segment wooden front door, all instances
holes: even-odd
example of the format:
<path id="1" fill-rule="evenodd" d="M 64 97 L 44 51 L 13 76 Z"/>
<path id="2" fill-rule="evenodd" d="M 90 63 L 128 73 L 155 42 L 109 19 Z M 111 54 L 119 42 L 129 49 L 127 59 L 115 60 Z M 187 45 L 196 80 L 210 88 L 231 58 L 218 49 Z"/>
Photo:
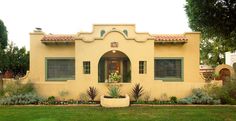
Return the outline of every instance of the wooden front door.
<path id="1" fill-rule="evenodd" d="M 229 69 L 225 68 L 224 68 L 220 70 L 219 75 L 220 73 L 220 78 L 223 82 L 223 85 L 226 84 L 227 80 L 228 82 L 230 78 L 230 73 Z"/>

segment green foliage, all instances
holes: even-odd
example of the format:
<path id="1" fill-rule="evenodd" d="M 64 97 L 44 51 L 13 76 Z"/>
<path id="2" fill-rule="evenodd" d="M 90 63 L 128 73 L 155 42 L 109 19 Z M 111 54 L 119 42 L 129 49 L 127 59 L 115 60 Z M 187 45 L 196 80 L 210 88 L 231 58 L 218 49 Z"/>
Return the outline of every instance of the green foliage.
<path id="1" fill-rule="evenodd" d="M 170 99 L 170 101 L 176 104 L 177 102 L 177 97 L 173 96 L 171 96 Z"/>
<path id="2" fill-rule="evenodd" d="M 201 59 L 206 62 L 204 63 L 206 64 L 210 64 L 215 65 L 224 63 L 224 56 L 222 56 L 223 53 L 227 51 L 232 51 L 236 49 L 236 11 L 236 1 L 230 0 L 200 0 L 202 1 L 196 0 L 186 0 L 187 3 L 185 7 L 186 8 L 185 10 L 188 17 L 189 23 L 190 28 L 195 31 L 200 31 L 202 34 L 203 41 L 201 43 Z"/>
<path id="3" fill-rule="evenodd" d="M 0 105 L 19 105 L 34 104 L 41 104 L 44 100 L 43 98 L 38 96 L 37 94 L 33 93 L 27 93 L 23 94 L 16 95 L 5 97 L 0 99 Z"/>
<path id="4" fill-rule="evenodd" d="M 178 99 L 177 102 L 179 104 L 192 104 L 192 99 L 190 98 L 180 98 L 182 99 Z"/>
<path id="5" fill-rule="evenodd" d="M 28 82 L 30 83 L 22 84 L 17 80 L 17 81 L 10 82 L 6 84 L 5 88 L 3 89 L 4 93 L 4 96 L 10 96 L 24 94 L 36 92 L 35 91 L 32 83 Z"/>
<path id="6" fill-rule="evenodd" d="M 64 101 L 65 99 L 65 97 L 69 95 L 69 92 L 65 90 L 61 90 L 63 91 L 59 91 L 60 98 L 61 97 L 62 97 Z"/>
<path id="7" fill-rule="evenodd" d="M 16 105 L 27 104 L 35 104 L 42 103 L 44 101 L 42 97 L 38 96 L 35 91 L 32 83 L 28 83 L 24 84 L 20 83 L 17 79 L 17 81 L 8 82 L 4 88 L 0 91 L 1 94 L 0 99 L 0 105 L 13 105 L 18 104 Z"/>
<path id="8" fill-rule="evenodd" d="M 215 88 L 211 87 L 206 87 L 204 88 L 197 88 L 192 90 L 192 95 L 186 98 L 179 99 L 177 102 L 177 103 L 182 104 L 220 104 L 221 102 L 216 93 L 215 95 L 212 91 L 215 89 L 218 89 L 214 87 Z"/>
<path id="9" fill-rule="evenodd" d="M 115 82 L 120 82 L 121 76 L 116 72 L 112 73 L 109 75 L 109 80 L 108 81 L 112 83 Z"/>
<path id="10" fill-rule="evenodd" d="M 204 64 L 215 66 L 222 64 L 226 63 L 225 62 L 225 52 L 229 51 L 229 48 L 228 48 L 224 46 L 220 43 L 215 40 L 209 40 L 205 39 L 207 40 L 202 40 L 200 44 L 200 55 L 201 63 Z"/>
<path id="11" fill-rule="evenodd" d="M 236 81 L 231 80 L 231 81 L 226 82 L 226 84 L 221 87 L 222 86 L 218 86 L 213 84 L 209 84 L 205 86 L 202 90 L 203 91 L 210 97 L 213 99 L 213 103 L 219 103 L 219 102 L 223 104 L 236 104 L 235 101 L 236 103 Z M 220 102 L 219 100 L 220 98 Z"/>
<path id="12" fill-rule="evenodd" d="M 195 31 L 201 31 L 204 39 L 210 39 L 217 38 L 217 39 L 221 44 L 231 48 L 236 49 L 236 38 L 236 11 L 236 1 L 234 0 L 200 0 L 202 1 L 194 0 L 186 0 L 187 3 L 185 7 L 186 12 L 189 20 L 190 28 L 194 30 Z"/>
<path id="13" fill-rule="evenodd" d="M 138 83 L 137 85 L 136 83 L 132 90 L 132 93 L 131 93 L 133 97 L 135 100 L 135 101 L 139 101 L 137 100 L 143 95 L 143 91 L 144 91 L 143 87 Z"/>
<path id="14" fill-rule="evenodd" d="M 191 97 L 193 105 L 194 104 L 213 104 L 214 102 L 213 103 L 213 98 L 208 95 L 205 91 L 199 88 L 195 89 L 193 89 L 192 92 L 192 96 Z"/>
<path id="15" fill-rule="evenodd" d="M 4 90 L 2 89 L 0 89 L 0 98 L 4 96 Z"/>
<path id="16" fill-rule="evenodd" d="M 8 38 L 6 26 L 5 26 L 3 21 L 1 19 L 0 22 L 0 50 L 5 49 L 7 45 Z"/>
<path id="17" fill-rule="evenodd" d="M 89 90 L 88 88 L 87 93 L 91 100 L 94 101 L 94 100 L 98 93 L 97 89 L 94 87 L 89 87 Z"/>
<path id="18" fill-rule="evenodd" d="M 11 42 L 3 52 L 3 50 L 1 51 L 0 49 L 0 71 L 4 72 L 9 71 L 13 72 L 14 75 L 21 75 L 19 76 L 26 74 L 26 71 L 29 70 L 29 52 L 26 51 L 25 47 L 19 48 L 12 43 Z"/>
<path id="19" fill-rule="evenodd" d="M 224 84 L 219 92 L 219 96 L 223 104 L 235 104 L 236 100 L 236 81 L 228 81 L 225 85 Z"/>
<path id="20" fill-rule="evenodd" d="M 108 88 L 109 92 L 108 90 L 109 97 L 110 96 L 113 98 L 119 98 L 120 94 L 120 90 L 119 86 L 117 86 L 113 85 Z"/>
<path id="21" fill-rule="evenodd" d="M 85 93 L 81 93 L 79 96 L 81 102 L 83 103 L 87 103 L 89 100 L 88 95 Z"/>
<path id="22" fill-rule="evenodd" d="M 233 63 L 233 68 L 236 74 L 236 62 Z"/>
<path id="23" fill-rule="evenodd" d="M 47 102 L 50 104 L 56 104 L 56 98 L 54 96 L 50 96 L 49 98 L 48 96 Z"/>

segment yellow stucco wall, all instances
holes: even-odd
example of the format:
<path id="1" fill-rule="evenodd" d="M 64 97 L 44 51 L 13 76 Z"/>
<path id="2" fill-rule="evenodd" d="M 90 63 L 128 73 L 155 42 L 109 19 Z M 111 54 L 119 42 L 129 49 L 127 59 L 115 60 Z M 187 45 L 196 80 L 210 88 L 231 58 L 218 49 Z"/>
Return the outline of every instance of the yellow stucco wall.
<path id="1" fill-rule="evenodd" d="M 105 83 L 98 83 L 98 63 L 100 58 L 107 52 L 113 50 L 117 50 L 126 54 L 129 58 L 131 62 L 131 83 L 121 83 L 121 90 L 123 94 L 130 94 L 132 88 L 136 83 L 140 83 L 144 88 L 145 92 L 149 92 L 152 98 L 158 98 L 165 93 L 166 93 L 168 97 L 173 96 L 184 97 L 190 94 L 192 88 L 200 87 L 204 85 L 204 81 L 200 79 L 199 70 L 199 51 L 200 33 L 184 33 L 188 40 L 187 44 L 154 44 L 154 40 L 150 34 L 146 33 L 139 33 L 135 32 L 135 25 L 94 25 L 93 31 L 90 33 L 78 33 L 74 35 L 76 39 L 74 44 L 54 44 L 46 45 L 41 42 L 41 40 L 45 34 L 41 32 L 35 32 L 30 34 L 30 73 L 29 78 L 35 85 L 39 93 L 40 94 L 46 97 L 54 95 L 54 96 L 58 96 L 60 91 L 65 90 L 69 92 L 68 98 L 78 99 L 81 93 L 85 93 L 89 86 L 94 86 L 99 90 L 99 95 L 96 100 L 99 100 L 100 95 L 107 94 L 107 87 Z M 165 82 L 161 80 L 154 80 L 154 57 L 184 57 L 184 81 L 180 82 Z M 75 57 L 75 80 L 68 80 L 63 82 L 59 81 L 45 81 L 45 57 Z M 139 61 L 147 61 L 147 74 L 139 74 L 138 70 L 139 68 Z M 83 74 L 83 61 L 90 61 L 91 65 L 91 74 Z M 110 46 L 111 42 L 118 42 L 118 48 L 113 48 Z M 105 29 L 106 33 L 104 37 L 100 37 L 100 31 Z M 125 29 L 128 30 L 128 37 L 121 32 Z"/>

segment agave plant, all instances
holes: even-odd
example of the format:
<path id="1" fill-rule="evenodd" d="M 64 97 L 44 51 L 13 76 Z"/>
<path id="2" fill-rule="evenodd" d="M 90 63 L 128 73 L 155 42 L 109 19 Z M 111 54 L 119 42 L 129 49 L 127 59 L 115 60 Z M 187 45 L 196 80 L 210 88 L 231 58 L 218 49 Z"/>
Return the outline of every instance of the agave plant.
<path id="1" fill-rule="evenodd" d="M 94 101 L 94 100 L 98 93 L 97 89 L 94 87 L 89 87 L 89 90 L 88 88 L 87 93 L 91 100 Z"/>
<path id="2" fill-rule="evenodd" d="M 114 86 L 111 86 L 107 89 L 109 89 L 108 93 L 110 97 L 111 96 L 113 98 L 119 98 L 120 94 L 120 88 L 118 86 L 112 85 Z"/>
<path id="3" fill-rule="evenodd" d="M 138 100 L 144 93 L 143 94 L 144 90 L 143 87 L 138 83 L 137 85 L 136 83 L 132 90 L 132 95 L 135 100 L 135 101 L 139 101 Z"/>

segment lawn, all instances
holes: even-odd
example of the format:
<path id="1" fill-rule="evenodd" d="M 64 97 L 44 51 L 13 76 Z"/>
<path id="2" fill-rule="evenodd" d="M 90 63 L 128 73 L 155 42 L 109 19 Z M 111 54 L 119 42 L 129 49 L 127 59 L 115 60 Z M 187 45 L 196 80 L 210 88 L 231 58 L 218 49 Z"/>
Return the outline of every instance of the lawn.
<path id="1" fill-rule="evenodd" d="M 166 107 L 167 106 L 147 107 L 139 107 L 117 108 L 106 108 L 98 107 L 64 106 L 0 106 L 0 121 L 119 121 L 123 120 L 134 121 L 236 121 L 236 107 L 222 106 L 203 106 L 205 107 L 200 106 L 196 107 L 176 106 Z"/>

